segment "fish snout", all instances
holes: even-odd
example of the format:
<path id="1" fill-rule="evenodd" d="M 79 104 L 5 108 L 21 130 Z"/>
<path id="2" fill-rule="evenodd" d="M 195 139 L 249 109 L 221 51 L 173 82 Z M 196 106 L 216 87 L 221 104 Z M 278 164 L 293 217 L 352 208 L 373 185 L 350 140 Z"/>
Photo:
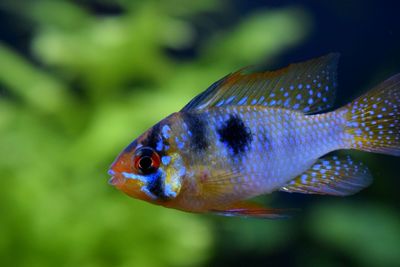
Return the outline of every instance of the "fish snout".
<path id="1" fill-rule="evenodd" d="M 116 186 L 122 184 L 124 180 L 122 176 L 121 178 L 121 175 L 114 171 L 115 170 L 110 169 L 109 168 L 108 173 L 111 177 L 108 181 L 108 185 L 109 184 L 113 186 Z"/>

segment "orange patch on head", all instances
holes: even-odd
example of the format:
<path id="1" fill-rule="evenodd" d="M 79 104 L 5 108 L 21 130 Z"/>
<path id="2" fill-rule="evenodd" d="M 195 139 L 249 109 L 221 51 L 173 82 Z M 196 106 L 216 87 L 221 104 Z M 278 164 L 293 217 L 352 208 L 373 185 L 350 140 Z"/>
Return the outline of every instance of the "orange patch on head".
<path id="1" fill-rule="evenodd" d="M 132 171 L 133 162 L 132 161 L 131 155 L 132 154 L 123 152 L 119 157 L 115 160 L 110 169 L 114 171 L 115 173 L 130 172 Z"/>

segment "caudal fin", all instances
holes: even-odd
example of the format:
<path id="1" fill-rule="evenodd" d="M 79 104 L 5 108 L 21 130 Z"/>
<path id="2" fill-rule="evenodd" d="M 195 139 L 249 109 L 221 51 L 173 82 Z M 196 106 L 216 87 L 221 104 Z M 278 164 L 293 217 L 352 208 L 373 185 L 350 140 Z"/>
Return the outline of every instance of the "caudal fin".
<path id="1" fill-rule="evenodd" d="M 386 80 L 374 88 L 345 107 L 348 111 L 347 116 L 348 121 L 346 131 L 350 139 L 350 147 L 355 149 L 398 156 L 400 156 L 400 73 Z"/>

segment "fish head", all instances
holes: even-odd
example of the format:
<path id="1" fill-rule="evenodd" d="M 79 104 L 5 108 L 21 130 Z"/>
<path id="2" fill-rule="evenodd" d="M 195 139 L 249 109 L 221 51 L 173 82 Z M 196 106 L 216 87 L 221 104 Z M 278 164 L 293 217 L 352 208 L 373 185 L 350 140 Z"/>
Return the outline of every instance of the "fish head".
<path id="1" fill-rule="evenodd" d="M 125 148 L 115 160 L 107 173 L 112 176 L 109 183 L 128 195 L 132 197 L 157 204 L 164 204 L 170 200 L 177 198 L 182 186 L 182 180 L 185 175 L 186 171 L 181 154 L 176 148 L 174 135 L 173 131 L 176 127 L 177 123 L 173 115 L 171 115 L 148 130 Z"/>

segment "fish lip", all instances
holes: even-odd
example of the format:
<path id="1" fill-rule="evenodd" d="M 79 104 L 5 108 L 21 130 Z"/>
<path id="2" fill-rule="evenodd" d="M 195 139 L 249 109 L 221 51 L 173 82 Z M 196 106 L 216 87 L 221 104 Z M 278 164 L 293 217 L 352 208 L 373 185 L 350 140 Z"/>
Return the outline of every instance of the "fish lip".
<path id="1" fill-rule="evenodd" d="M 123 180 L 114 170 L 110 169 L 109 168 L 108 173 L 111 177 L 108 181 L 108 185 L 109 184 L 113 186 L 115 186 L 121 184 Z"/>
<path id="2" fill-rule="evenodd" d="M 108 171 L 108 175 L 113 176 L 117 175 L 116 174 L 116 172 L 114 170 L 110 169 Z"/>
<path id="3" fill-rule="evenodd" d="M 119 180 L 116 176 L 112 176 L 108 181 L 108 185 L 109 184 L 113 186 L 118 185 L 120 182 L 120 178 Z"/>

